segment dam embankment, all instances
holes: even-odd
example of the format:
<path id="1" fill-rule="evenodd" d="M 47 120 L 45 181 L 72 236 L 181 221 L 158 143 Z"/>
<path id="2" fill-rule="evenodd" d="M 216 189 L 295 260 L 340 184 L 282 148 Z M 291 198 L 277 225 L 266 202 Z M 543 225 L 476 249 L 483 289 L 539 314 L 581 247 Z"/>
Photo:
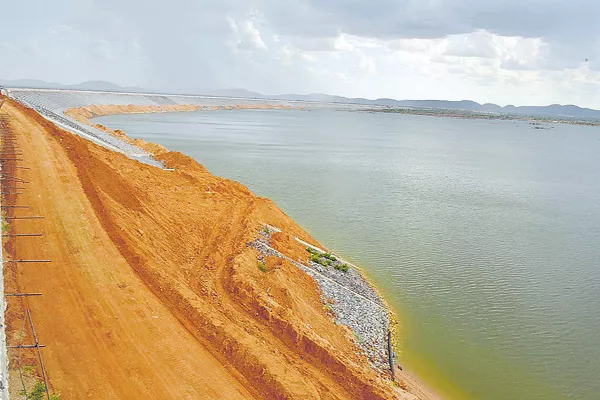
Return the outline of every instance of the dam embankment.
<path id="1" fill-rule="evenodd" d="M 18 177 L 35 183 L 19 198 L 47 217 L 36 225 L 45 235 L 41 245 L 23 241 L 4 247 L 11 257 L 53 259 L 55 268 L 10 268 L 5 276 L 7 286 L 44 293 L 44 305 L 25 299 L 7 315 L 7 335 L 14 338 L 22 309 L 31 309 L 40 338 L 47 346 L 44 351 L 51 389 L 65 398 L 142 398 L 150 393 L 159 398 L 363 398 L 414 398 L 410 394 L 392 385 L 387 377 L 373 368 L 348 328 L 337 324 L 323 304 L 319 286 L 308 274 L 298 274 L 298 267 L 286 259 L 265 254 L 265 268 L 260 268 L 259 251 L 247 245 L 258 238 L 264 222 L 282 230 L 272 235 L 270 246 L 291 259 L 309 259 L 309 253 L 295 238 L 323 247 L 267 199 L 257 197 L 241 184 L 211 175 L 204 167 L 180 153 L 163 151 L 155 160 L 173 171 L 134 161 L 128 155 L 62 130 L 34 111 L 10 100 L 0 112 L 7 118 L 29 169 L 16 171 Z M 18 225 L 23 232 L 32 226 Z"/>

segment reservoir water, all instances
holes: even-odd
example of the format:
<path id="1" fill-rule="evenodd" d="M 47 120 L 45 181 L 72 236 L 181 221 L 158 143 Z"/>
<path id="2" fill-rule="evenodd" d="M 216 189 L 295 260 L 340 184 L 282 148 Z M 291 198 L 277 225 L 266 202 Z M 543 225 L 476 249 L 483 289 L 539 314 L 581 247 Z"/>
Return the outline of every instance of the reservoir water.
<path id="1" fill-rule="evenodd" d="M 400 316 L 400 331 L 398 347 L 398 361 L 447 398 L 506 400 L 600 399 L 600 128 L 565 125 L 545 125 L 546 129 L 536 129 L 527 122 L 471 120 L 333 110 L 225 110 L 188 113 L 121 115 L 98 118 L 94 121 L 187 154 L 206 166 L 212 173 L 242 182 L 258 195 L 269 197 L 319 241 L 364 268 Z"/>

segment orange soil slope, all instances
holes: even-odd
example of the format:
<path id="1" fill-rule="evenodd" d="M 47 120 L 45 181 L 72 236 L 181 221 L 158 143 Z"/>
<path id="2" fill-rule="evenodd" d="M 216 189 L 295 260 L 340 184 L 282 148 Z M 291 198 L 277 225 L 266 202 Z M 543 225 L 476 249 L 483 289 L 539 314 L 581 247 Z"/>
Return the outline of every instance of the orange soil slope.
<path id="1" fill-rule="evenodd" d="M 9 345 L 17 341 L 23 308 L 31 309 L 39 340 L 45 344 L 44 359 L 53 390 L 66 399 L 200 399 L 204 398 L 327 399 L 382 399 L 411 397 L 372 370 L 356 346 L 347 328 L 336 325 L 321 304 L 317 284 L 294 266 L 278 259 L 268 259 L 266 273 L 257 268 L 257 252 L 245 245 L 256 237 L 262 221 L 284 230 L 274 236 L 275 247 L 294 258 L 306 258 L 306 252 L 291 238 L 296 237 L 318 244 L 269 200 L 257 197 L 242 185 L 210 174 L 204 167 L 180 153 L 166 152 L 161 155 L 165 163 L 176 171 L 165 171 L 138 163 L 57 128 L 33 111 L 9 100 L 0 111 L 9 118 L 9 129 L 24 154 L 19 156 L 30 170 L 14 169 L 10 161 L 4 161 L 3 172 L 31 182 L 21 195 L 4 195 L 2 205 L 29 204 L 29 214 L 45 215 L 45 220 L 15 220 L 10 229 L 17 233 L 44 232 L 44 238 L 16 238 L 4 243 L 6 259 L 52 259 L 52 264 L 11 264 L 5 272 L 7 291 L 42 292 L 44 297 L 11 301 L 7 312 Z M 25 214 L 24 210 L 10 209 L 8 215 Z M 4 144 L 3 151 L 13 151 Z"/>

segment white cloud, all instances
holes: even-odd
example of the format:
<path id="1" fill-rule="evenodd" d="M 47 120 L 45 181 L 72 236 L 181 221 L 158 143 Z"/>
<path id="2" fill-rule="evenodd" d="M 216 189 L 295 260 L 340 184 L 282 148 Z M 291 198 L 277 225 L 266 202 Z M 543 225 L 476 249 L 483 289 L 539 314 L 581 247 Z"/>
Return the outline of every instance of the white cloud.
<path id="1" fill-rule="evenodd" d="M 295 50 L 290 46 L 289 45 L 285 45 L 279 49 L 278 56 L 277 56 L 279 60 L 282 65 L 290 65 L 292 64 L 292 60 L 295 54 Z"/>
<path id="2" fill-rule="evenodd" d="M 334 46 L 334 50 L 337 51 L 352 51 L 354 50 L 354 46 L 347 41 L 345 35 L 341 34 L 335 39 Z"/>
<path id="3" fill-rule="evenodd" d="M 478 31 L 470 34 L 453 35 L 447 38 L 447 47 L 444 54 L 448 55 L 464 57 L 495 58 L 499 56 L 500 51 L 496 42 L 493 34 L 483 31 Z"/>
<path id="4" fill-rule="evenodd" d="M 268 93 L 299 91 L 370 97 L 473 99 L 482 102 L 543 104 L 557 102 L 571 102 L 600 108 L 599 86 L 600 80 L 600 25 L 596 21 L 600 6 L 597 0 L 554 1 L 551 7 L 539 7 L 539 0 L 425 0 L 381 0 L 349 3 L 343 0 L 218 0 L 175 0 L 165 9 L 155 0 L 102 1 L 56 0 L 51 7 L 43 0 L 28 2 L 8 2 L 3 9 L 4 14 L 15 16 L 0 23 L 0 38 L 5 62 L 0 64 L 0 78 L 35 78 L 68 83 L 91 79 L 107 79 L 120 84 L 179 91 L 201 91 L 206 88 L 239 86 Z M 26 22 L 18 16 L 27 16 L 27 30 L 20 29 Z"/>
<path id="5" fill-rule="evenodd" d="M 283 66 L 284 65 L 288 66 L 292 65 L 299 60 L 306 62 L 312 63 L 316 62 L 318 58 L 314 52 L 309 52 L 303 51 L 289 44 L 284 44 L 286 45 L 281 46 L 278 52 L 277 58 Z"/>
<path id="6" fill-rule="evenodd" d="M 387 42 L 387 47 L 392 50 L 427 53 L 433 51 L 441 45 L 444 39 L 422 39 L 414 38 L 412 39 L 402 39 L 392 40 Z"/>
<path id="7" fill-rule="evenodd" d="M 318 59 L 317 58 L 314 54 L 304 52 L 300 54 L 300 57 L 304 60 L 310 62 L 314 62 Z"/>
<path id="8" fill-rule="evenodd" d="M 360 50 L 356 49 L 355 52 L 358 56 L 359 61 L 358 66 L 359 71 L 368 74 L 376 74 L 377 70 L 373 59 Z"/>
<path id="9" fill-rule="evenodd" d="M 233 34 L 233 39 L 228 42 L 236 49 L 243 50 L 260 50 L 267 51 L 268 47 L 262 39 L 260 32 L 254 25 L 254 22 L 250 19 L 239 22 L 230 17 L 227 17 L 227 21 Z"/>

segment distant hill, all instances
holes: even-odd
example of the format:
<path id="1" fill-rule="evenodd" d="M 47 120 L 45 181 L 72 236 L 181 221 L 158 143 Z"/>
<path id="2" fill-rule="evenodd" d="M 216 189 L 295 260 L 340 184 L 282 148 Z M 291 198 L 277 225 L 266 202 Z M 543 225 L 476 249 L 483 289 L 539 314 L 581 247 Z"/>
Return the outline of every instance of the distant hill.
<path id="1" fill-rule="evenodd" d="M 265 98 L 265 96 L 259 93 L 251 91 L 244 89 L 229 88 L 231 89 L 222 89 L 210 90 L 204 94 L 210 95 L 226 97 L 256 98 L 261 99 Z"/>
<path id="2" fill-rule="evenodd" d="M 563 105 L 555 104 L 548 106 L 518 106 L 509 105 L 504 107 L 490 103 L 482 104 L 468 100 L 457 101 L 435 100 L 398 100 L 386 98 L 375 99 L 353 98 L 316 93 L 304 95 L 294 94 L 267 95 L 242 89 L 231 89 L 211 90 L 210 94 L 221 96 L 285 100 L 369 105 L 376 105 L 394 107 L 404 107 L 458 110 L 476 112 L 511 114 L 537 116 L 543 116 L 569 118 L 600 119 L 600 110 L 579 107 L 574 105 Z"/>
<path id="3" fill-rule="evenodd" d="M 435 100 L 398 100 L 386 98 L 373 99 L 359 98 L 352 98 L 318 93 L 304 94 L 293 94 L 265 95 L 260 93 L 238 88 L 209 90 L 202 94 L 229 97 L 235 97 L 261 99 L 271 99 L 316 102 L 353 104 L 421 108 L 459 110 L 474 112 L 510 114 L 567 118 L 592 119 L 600 119 L 600 110 L 579 107 L 575 105 L 563 105 L 555 104 L 547 106 L 517 106 L 509 105 L 504 107 L 490 103 L 482 104 L 468 100 L 457 101 Z M 0 80 L 0 85 L 10 87 L 21 87 L 55 89 L 90 90 L 120 92 L 143 92 L 148 93 L 153 91 L 137 87 L 122 87 L 110 82 L 98 80 L 85 82 L 73 85 L 66 85 L 58 83 L 24 79 L 18 80 Z"/>
<path id="4" fill-rule="evenodd" d="M 122 87 L 107 81 L 95 80 L 91 80 L 79 84 L 73 85 L 68 85 L 68 88 L 72 89 L 89 90 L 106 91 L 110 91 L 141 92 L 148 92 L 148 90 L 142 88 L 136 87 Z"/>
<path id="5" fill-rule="evenodd" d="M 106 91 L 123 92 L 148 92 L 148 90 L 137 87 L 123 87 L 107 81 L 95 80 L 88 81 L 73 85 L 69 85 L 53 82 L 48 82 L 40 80 L 29 79 L 5 80 L 0 79 L 0 85 L 8 87 L 36 88 L 45 89 L 57 89 L 80 90 Z"/>

